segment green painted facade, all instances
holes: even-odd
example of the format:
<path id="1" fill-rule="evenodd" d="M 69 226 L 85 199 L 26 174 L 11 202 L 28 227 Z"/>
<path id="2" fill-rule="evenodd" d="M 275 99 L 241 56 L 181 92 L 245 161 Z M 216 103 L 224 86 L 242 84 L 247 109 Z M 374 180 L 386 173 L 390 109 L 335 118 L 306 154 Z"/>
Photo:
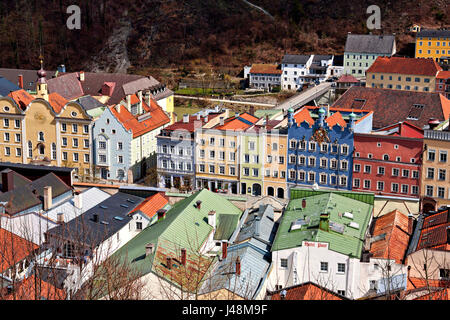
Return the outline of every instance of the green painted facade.
<path id="1" fill-rule="evenodd" d="M 264 149 L 264 136 L 260 135 L 256 132 L 249 130 L 241 134 L 241 167 L 240 174 L 241 194 L 260 195 L 262 194 L 263 178 L 263 163 L 265 154 Z"/>

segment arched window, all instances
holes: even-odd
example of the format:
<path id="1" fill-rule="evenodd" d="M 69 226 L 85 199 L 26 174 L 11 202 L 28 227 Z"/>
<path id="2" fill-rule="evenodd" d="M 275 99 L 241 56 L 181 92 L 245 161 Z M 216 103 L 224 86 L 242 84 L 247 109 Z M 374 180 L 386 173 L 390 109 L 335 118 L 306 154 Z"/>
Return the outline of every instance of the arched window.
<path id="1" fill-rule="evenodd" d="M 383 156 L 383 160 L 385 161 L 389 161 L 389 155 L 385 154 Z"/>
<path id="2" fill-rule="evenodd" d="M 39 144 L 38 147 L 39 153 L 40 155 L 44 155 L 45 153 L 45 146 L 43 144 Z"/>
<path id="3" fill-rule="evenodd" d="M 32 142 L 30 141 L 28 141 L 28 157 L 31 158 L 33 157 L 32 151 L 33 149 Z"/>
<path id="4" fill-rule="evenodd" d="M 52 143 L 51 147 L 52 151 L 51 149 L 52 153 L 51 154 L 52 156 L 52 160 L 56 160 L 57 156 L 56 143 Z"/>
<path id="5" fill-rule="evenodd" d="M 38 133 L 38 141 L 45 141 L 44 138 L 44 134 L 42 131 Z"/>

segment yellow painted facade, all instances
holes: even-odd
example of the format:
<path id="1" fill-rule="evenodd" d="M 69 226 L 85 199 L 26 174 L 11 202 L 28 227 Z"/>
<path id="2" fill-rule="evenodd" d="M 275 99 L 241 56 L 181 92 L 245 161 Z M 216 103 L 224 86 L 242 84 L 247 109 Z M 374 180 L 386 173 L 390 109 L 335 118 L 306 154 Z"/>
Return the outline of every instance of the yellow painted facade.
<path id="1" fill-rule="evenodd" d="M 264 177 L 263 178 L 263 190 L 262 194 L 266 196 L 270 195 L 272 196 L 284 198 L 287 196 L 287 181 L 286 177 L 287 171 L 287 152 L 288 144 L 287 135 L 268 133 L 265 138 L 265 158 L 263 161 L 264 165 L 263 170 Z"/>
<path id="2" fill-rule="evenodd" d="M 421 178 L 421 198 L 432 198 L 436 203 L 437 208 L 444 205 L 450 205 L 450 132 L 446 131 L 438 131 L 440 139 L 436 139 L 426 138 L 429 134 L 426 129 L 424 141 L 424 147 L 423 162 Z M 424 201 L 424 206 L 426 201 Z"/>
<path id="3" fill-rule="evenodd" d="M 38 94 L 32 97 L 31 101 L 23 111 L 19 106 L 19 102 L 10 97 L 0 97 L 0 116 L 2 136 L 0 140 L 0 161 L 29 164 L 37 164 L 55 166 L 75 167 L 75 177 L 88 177 L 92 174 L 91 137 L 91 125 L 92 119 L 85 111 L 82 106 L 75 102 L 67 102 L 63 107 L 52 104 L 52 96 L 37 90 Z M 41 89 L 46 91 L 46 86 Z M 61 102 L 65 100 L 57 99 Z M 55 113 L 56 109 L 60 113 Z"/>
<path id="4" fill-rule="evenodd" d="M 432 58 L 436 60 L 442 57 L 446 57 L 450 56 L 450 36 L 444 37 L 416 37 L 416 45 L 415 58 Z"/>
<path id="5" fill-rule="evenodd" d="M 434 92 L 436 87 L 436 77 L 425 76 L 419 75 L 409 75 L 405 74 L 372 72 L 367 72 L 366 81 L 366 87 L 376 88 L 380 88 L 398 90 L 414 91 L 423 92 Z"/>

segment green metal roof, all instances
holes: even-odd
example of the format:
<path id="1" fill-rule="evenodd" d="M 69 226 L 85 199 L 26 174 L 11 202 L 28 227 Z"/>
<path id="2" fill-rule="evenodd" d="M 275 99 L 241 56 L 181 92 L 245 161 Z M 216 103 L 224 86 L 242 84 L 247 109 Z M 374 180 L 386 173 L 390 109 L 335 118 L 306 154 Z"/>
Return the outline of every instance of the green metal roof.
<path id="1" fill-rule="evenodd" d="M 373 205 L 333 192 L 316 191 L 316 195 L 311 195 L 305 198 L 306 202 L 306 207 L 302 209 L 302 204 L 303 198 L 295 199 L 290 201 L 283 215 L 274 243 L 272 247 L 272 251 L 287 249 L 301 246 L 302 241 L 313 241 L 329 243 L 329 249 L 350 256 L 359 258 L 361 254 L 365 235 L 372 213 Z M 321 230 L 319 227 L 320 213 L 329 213 L 329 224 L 335 226 L 326 231 Z M 349 226 L 350 222 L 358 223 L 359 227 L 357 229 Z M 292 224 L 298 221 L 299 229 L 292 230 Z M 344 216 L 345 211 L 353 214 L 353 218 L 349 218 Z M 341 229 L 342 233 L 338 232 L 337 229 Z"/>
<path id="2" fill-rule="evenodd" d="M 240 216 L 235 214 L 219 214 L 217 218 L 217 227 L 214 236 L 214 240 L 226 239 L 228 240 L 236 229 L 238 222 Z"/>
<path id="3" fill-rule="evenodd" d="M 369 204 L 374 206 L 374 194 L 372 193 L 361 192 L 349 191 L 336 191 L 332 190 L 333 193 L 337 194 Z M 332 191 L 321 190 L 315 191 L 310 189 L 294 188 L 290 188 L 290 199 L 293 200 L 306 197 L 313 196 L 319 194 L 328 193 Z"/>
<path id="4" fill-rule="evenodd" d="M 158 222 L 146 228 L 115 253 L 127 260 L 143 275 L 152 271 L 154 255 L 163 240 L 166 244 L 170 243 L 179 248 L 185 248 L 189 251 L 196 253 L 205 241 L 213 228 L 208 224 L 208 213 L 214 209 L 218 217 L 218 223 L 217 228 L 223 236 L 231 235 L 235 229 L 242 211 L 227 200 L 221 196 L 206 189 L 204 189 L 180 201 L 173 205 L 172 209 L 167 212 L 165 219 Z M 145 246 L 149 243 L 155 244 L 154 253 L 145 259 Z M 200 209 L 196 209 L 195 205 L 198 200 L 202 201 Z"/>

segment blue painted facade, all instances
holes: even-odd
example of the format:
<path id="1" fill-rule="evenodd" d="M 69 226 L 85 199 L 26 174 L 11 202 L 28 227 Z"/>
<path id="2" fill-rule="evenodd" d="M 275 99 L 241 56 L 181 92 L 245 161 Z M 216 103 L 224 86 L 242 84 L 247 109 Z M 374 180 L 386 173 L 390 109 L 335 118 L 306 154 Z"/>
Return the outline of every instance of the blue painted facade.
<path id="1" fill-rule="evenodd" d="M 128 170 L 132 167 L 131 161 L 132 135 L 132 130 L 127 131 L 125 128 L 112 113 L 108 107 L 94 123 L 93 128 L 93 163 L 96 169 L 95 176 L 102 179 L 123 181 L 127 181 Z"/>
<path id="2" fill-rule="evenodd" d="M 353 112 L 348 117 L 347 126 L 343 128 L 338 124 L 330 128 L 325 120 L 325 108 L 320 108 L 318 112 L 318 116 L 312 126 L 305 121 L 298 125 L 295 120 L 293 111 L 289 109 L 288 118 L 288 144 L 287 167 L 287 182 L 289 188 L 297 186 L 312 186 L 316 184 L 320 187 L 345 190 L 351 190 L 354 144 L 353 139 L 356 123 L 356 116 Z M 322 147 L 322 143 L 327 146 Z"/>
<path id="3" fill-rule="evenodd" d="M 182 186 L 189 186 L 193 188 L 195 187 L 195 144 L 194 133 L 183 129 L 169 130 L 163 129 L 160 135 L 157 136 L 157 167 L 159 182 L 159 187 L 164 188 L 176 187 L 178 183 Z"/>

